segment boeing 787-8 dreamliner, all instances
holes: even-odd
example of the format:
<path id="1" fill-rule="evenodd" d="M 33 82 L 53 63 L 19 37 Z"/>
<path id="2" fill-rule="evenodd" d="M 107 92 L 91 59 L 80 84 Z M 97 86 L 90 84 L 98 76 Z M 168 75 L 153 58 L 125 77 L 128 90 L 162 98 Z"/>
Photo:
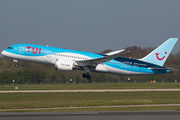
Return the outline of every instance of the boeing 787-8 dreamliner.
<path id="1" fill-rule="evenodd" d="M 169 55 L 171 51 L 178 39 L 179 38 L 170 38 L 157 48 L 149 54 L 143 58 L 139 59 L 135 59 L 120 57 L 119 56 L 123 54 L 129 52 L 124 49 L 115 51 L 105 54 L 100 54 L 88 52 L 59 48 L 30 44 L 20 44 L 12 45 L 4 50 L 2 51 L 2 55 L 13 59 L 14 62 L 16 62 L 15 67 L 19 67 L 18 62 L 20 60 L 24 61 L 40 63 L 45 64 L 49 64 L 54 65 L 56 70 L 67 71 L 71 71 L 76 69 L 80 70 L 84 70 L 85 72 L 82 76 L 83 78 L 92 79 L 88 72 L 99 72 L 115 74 L 120 75 L 145 75 L 170 73 L 174 70 L 173 68 L 169 68 L 163 67 L 163 66 Z"/>

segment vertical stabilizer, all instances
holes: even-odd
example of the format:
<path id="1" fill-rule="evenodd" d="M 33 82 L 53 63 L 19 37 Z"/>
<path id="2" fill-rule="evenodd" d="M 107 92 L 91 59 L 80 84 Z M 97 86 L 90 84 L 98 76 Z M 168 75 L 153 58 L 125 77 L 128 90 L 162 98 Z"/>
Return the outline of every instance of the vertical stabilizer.
<path id="1" fill-rule="evenodd" d="M 141 59 L 139 59 L 139 60 L 150 63 L 155 64 L 161 66 L 163 66 L 169 55 L 174 46 L 178 39 L 179 38 L 170 38 L 157 48 L 149 54 L 143 58 Z"/>

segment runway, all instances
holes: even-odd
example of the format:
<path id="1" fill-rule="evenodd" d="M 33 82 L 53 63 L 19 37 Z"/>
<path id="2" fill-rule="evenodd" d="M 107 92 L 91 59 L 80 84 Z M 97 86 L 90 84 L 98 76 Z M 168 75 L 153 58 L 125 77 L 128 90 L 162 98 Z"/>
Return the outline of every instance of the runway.
<path id="1" fill-rule="evenodd" d="M 16 111 L 27 110 L 25 111 L 32 110 L 46 110 L 61 109 L 75 109 L 79 108 L 77 109 L 84 108 L 111 108 L 122 107 L 120 108 L 125 107 L 145 107 L 152 106 L 150 107 L 157 106 L 155 107 L 160 106 L 180 106 L 180 104 L 146 104 L 144 105 L 115 105 L 111 106 L 113 105 L 109 106 L 88 106 L 74 107 L 58 107 L 44 108 L 24 108 L 20 109 L 22 108 L 16 109 L 0 109 L 0 111 L 14 111 L 18 112 Z"/>
<path id="2" fill-rule="evenodd" d="M 116 111 L 118 112 L 52 112 L 30 113 L 0 113 L 0 116 L 1 120 L 21 120 L 19 119 L 26 120 L 37 120 L 41 119 L 46 120 L 52 119 L 50 120 L 60 120 L 58 119 L 65 120 L 71 120 L 69 119 L 78 120 L 103 120 L 117 120 L 121 119 L 126 120 L 153 120 L 151 119 L 156 120 L 179 120 L 180 118 L 180 111 L 130 111 L 120 112 Z"/>
<path id="3" fill-rule="evenodd" d="M 95 90 L 12 90 L 4 91 L 0 91 L 0 93 L 29 93 L 44 92 L 131 92 L 146 91 L 180 91 L 180 89 L 97 89 Z"/>

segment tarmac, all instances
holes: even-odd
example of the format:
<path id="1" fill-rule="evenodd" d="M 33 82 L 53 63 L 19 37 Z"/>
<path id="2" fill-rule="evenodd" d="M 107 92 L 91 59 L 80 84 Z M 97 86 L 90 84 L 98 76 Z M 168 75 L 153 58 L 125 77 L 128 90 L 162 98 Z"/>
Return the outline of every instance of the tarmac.
<path id="1" fill-rule="evenodd" d="M 125 107 L 140 107 L 155 106 L 180 106 L 180 104 L 147 104 L 145 105 L 120 105 L 106 106 L 88 106 L 74 107 L 58 107 L 44 108 L 24 108 L 20 109 L 22 108 L 18 109 L 0 109 L 0 112 L 3 111 L 1 112 L 6 111 L 16 111 L 27 110 L 25 111 L 32 110 L 46 110 L 61 109 L 75 109 L 79 108 L 77 109 L 84 108 L 107 108 L 114 107 L 112 108 L 118 107 L 122 107 L 120 108 Z"/>
<path id="2" fill-rule="evenodd" d="M 108 111 L 106 112 L 43 112 L 39 113 L 35 112 L 31 113 L 0 113 L 0 119 L 3 120 L 41 120 L 39 119 L 48 120 L 72 120 L 70 119 L 77 120 L 121 120 L 119 119 L 126 120 L 179 120 L 180 118 L 180 111 L 125 111 L 121 112 L 117 111 L 113 112 L 108 112 Z"/>

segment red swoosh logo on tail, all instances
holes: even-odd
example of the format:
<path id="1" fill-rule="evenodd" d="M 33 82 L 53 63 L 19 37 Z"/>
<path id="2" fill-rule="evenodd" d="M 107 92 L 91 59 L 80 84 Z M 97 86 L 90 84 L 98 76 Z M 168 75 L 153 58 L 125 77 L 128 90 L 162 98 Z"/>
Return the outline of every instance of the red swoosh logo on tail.
<path id="1" fill-rule="evenodd" d="M 162 60 L 166 57 L 164 56 L 161 58 L 159 58 L 158 54 L 159 56 L 159 53 L 155 53 L 158 60 Z M 164 53 L 167 54 L 167 52 Z"/>

